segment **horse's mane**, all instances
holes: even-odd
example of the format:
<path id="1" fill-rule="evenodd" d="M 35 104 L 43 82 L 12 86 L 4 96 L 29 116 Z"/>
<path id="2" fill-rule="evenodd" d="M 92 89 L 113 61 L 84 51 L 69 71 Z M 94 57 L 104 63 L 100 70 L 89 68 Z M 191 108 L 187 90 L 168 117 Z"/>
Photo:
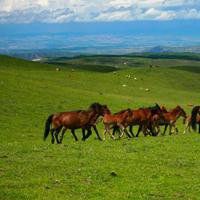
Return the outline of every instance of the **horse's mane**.
<path id="1" fill-rule="evenodd" d="M 89 109 L 100 108 L 101 106 L 101 104 L 97 102 L 92 103 L 89 107 Z"/>
<path id="2" fill-rule="evenodd" d="M 85 110 L 76 110 L 76 112 L 80 113 L 81 112 Z"/>
<path id="3" fill-rule="evenodd" d="M 157 103 L 155 106 L 148 107 L 149 110 L 154 111 L 160 109 L 160 107 Z"/>
<path id="4" fill-rule="evenodd" d="M 195 106 L 192 110 L 192 112 L 198 112 L 196 113 L 200 112 L 200 106 Z"/>
<path id="5" fill-rule="evenodd" d="M 121 114 L 127 111 L 129 111 L 130 113 L 131 109 L 129 108 L 127 109 L 125 109 L 115 113 L 113 114 Z"/>
<path id="6" fill-rule="evenodd" d="M 145 107 L 141 107 L 138 109 L 149 109 L 150 111 L 154 111 L 160 109 L 160 107 L 157 103 L 153 106 Z"/>

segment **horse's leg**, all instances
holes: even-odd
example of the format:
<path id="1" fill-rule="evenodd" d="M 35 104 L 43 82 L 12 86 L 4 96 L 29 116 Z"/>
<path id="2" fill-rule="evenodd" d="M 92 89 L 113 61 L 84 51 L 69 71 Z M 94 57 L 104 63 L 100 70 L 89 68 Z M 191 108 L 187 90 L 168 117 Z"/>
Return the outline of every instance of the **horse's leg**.
<path id="1" fill-rule="evenodd" d="M 162 134 L 164 136 L 166 132 L 168 125 L 169 124 L 165 124 L 164 127 L 165 125 L 164 130 Z"/>
<path id="2" fill-rule="evenodd" d="M 124 134 L 124 128 L 120 123 L 118 126 L 121 134 L 120 134 L 119 138 L 121 138 Z"/>
<path id="3" fill-rule="evenodd" d="M 133 132 L 133 126 L 131 124 L 129 127 L 129 132 L 131 133 L 132 137 L 136 137 L 135 136 Z"/>
<path id="4" fill-rule="evenodd" d="M 113 126 L 113 130 L 112 135 L 115 135 L 115 132 L 118 131 L 118 127 L 117 126 Z"/>
<path id="5" fill-rule="evenodd" d="M 87 129 L 87 134 L 85 135 L 85 139 L 84 140 L 88 139 L 89 137 L 92 133 L 91 128 L 87 128 L 86 131 Z"/>
<path id="6" fill-rule="evenodd" d="M 103 135 L 104 135 L 103 141 L 104 140 L 106 139 L 106 135 L 108 131 L 108 126 L 110 125 L 105 124 L 104 126 L 105 126 Z"/>
<path id="7" fill-rule="evenodd" d="M 139 125 L 138 131 L 137 132 L 136 137 L 138 137 L 140 132 L 141 132 L 143 125 Z"/>
<path id="8" fill-rule="evenodd" d="M 131 138 L 130 134 L 128 132 L 124 126 L 120 124 L 119 126 L 121 131 L 122 131 L 121 136 L 120 134 L 120 139 L 124 134 L 124 133 L 129 137 L 127 138 Z"/>
<path id="9" fill-rule="evenodd" d="M 172 123 L 171 126 L 174 130 L 173 132 L 171 131 L 171 135 L 174 132 L 175 134 L 178 134 L 178 128 L 176 127 L 175 123 Z M 171 129 L 172 130 L 172 129 Z"/>
<path id="10" fill-rule="evenodd" d="M 85 130 L 86 129 L 82 128 L 82 141 L 85 141 L 86 135 L 85 134 Z"/>
<path id="11" fill-rule="evenodd" d="M 177 135 L 179 131 L 177 127 L 174 125 L 174 126 L 176 133 Z"/>
<path id="12" fill-rule="evenodd" d="M 110 129 L 110 125 L 108 125 L 107 124 L 106 129 L 108 133 L 112 139 L 115 139 L 114 135 L 111 133 Z"/>
<path id="13" fill-rule="evenodd" d="M 173 134 L 172 133 L 172 124 L 169 124 L 169 135 Z"/>
<path id="14" fill-rule="evenodd" d="M 111 132 L 109 128 L 108 132 L 111 138 L 115 140 L 115 137 Z"/>
<path id="15" fill-rule="evenodd" d="M 51 135 L 52 137 L 51 142 L 53 145 L 55 141 L 54 134 L 55 129 L 51 129 Z"/>
<path id="16" fill-rule="evenodd" d="M 60 143 L 62 143 L 64 135 L 67 129 L 66 127 L 63 127 L 60 138 Z"/>
<path id="17" fill-rule="evenodd" d="M 158 135 L 160 132 L 160 127 L 158 123 L 156 123 L 155 126 L 155 128 L 158 130 L 156 131 L 154 136 L 158 136 Z"/>
<path id="18" fill-rule="evenodd" d="M 113 139 L 115 139 L 114 135 L 112 135 L 111 131 L 110 133 L 110 128 L 109 124 L 105 124 L 105 128 L 104 132 L 103 136 L 104 134 L 104 139 L 103 140 L 107 139 L 106 138 L 106 134 L 108 133 Z"/>
<path id="19" fill-rule="evenodd" d="M 133 138 L 131 136 L 125 127 L 124 128 L 123 130 L 128 137 L 129 138 Z"/>
<path id="20" fill-rule="evenodd" d="M 188 124 L 189 128 L 188 126 L 188 130 L 191 134 L 191 122 Z"/>
<path id="21" fill-rule="evenodd" d="M 142 129 L 143 131 L 144 136 L 146 137 L 148 134 L 148 130 L 147 125 L 143 125 Z"/>
<path id="22" fill-rule="evenodd" d="M 77 140 L 78 142 L 78 139 L 75 133 L 75 130 L 73 129 L 71 129 L 71 132 L 76 142 Z"/>
<path id="23" fill-rule="evenodd" d="M 198 123 L 199 127 L 199 134 L 200 132 L 200 123 Z"/>
<path id="24" fill-rule="evenodd" d="M 187 134 L 186 133 L 189 128 L 189 132 L 190 130 L 189 122 L 187 122 L 184 130 L 183 134 Z"/>
<path id="25" fill-rule="evenodd" d="M 58 128 L 55 130 L 55 136 L 57 144 L 60 144 L 61 143 L 58 138 L 59 132 L 61 131 L 62 127 L 62 126 Z"/>
<path id="26" fill-rule="evenodd" d="M 97 129 L 96 125 L 94 125 L 93 128 L 99 140 L 102 140 L 102 138 L 101 138 Z"/>
<path id="27" fill-rule="evenodd" d="M 149 133 L 149 135 L 153 136 L 157 136 L 160 130 L 158 124 L 154 121 L 155 122 L 151 122 L 148 127 Z M 156 129 L 157 127 L 157 131 Z"/>

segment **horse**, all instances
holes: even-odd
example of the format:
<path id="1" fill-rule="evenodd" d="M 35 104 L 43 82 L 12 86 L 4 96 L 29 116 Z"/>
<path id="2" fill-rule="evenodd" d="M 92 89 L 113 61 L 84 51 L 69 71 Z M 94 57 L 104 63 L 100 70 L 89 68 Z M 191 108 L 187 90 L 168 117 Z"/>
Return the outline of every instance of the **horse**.
<path id="1" fill-rule="evenodd" d="M 168 125 L 169 127 L 169 133 L 171 136 L 172 132 L 172 128 L 173 126 L 177 134 L 178 132 L 178 130 L 175 125 L 176 121 L 180 118 L 178 117 L 183 117 L 184 119 L 183 123 L 185 123 L 185 121 L 187 117 L 186 113 L 179 105 L 177 106 L 173 109 L 170 111 L 163 111 L 163 115 L 162 119 L 158 116 L 155 115 L 154 117 L 154 121 L 157 121 L 160 126 L 165 125 L 165 129 L 162 135 L 166 135 L 165 134 L 167 127 Z"/>
<path id="2" fill-rule="evenodd" d="M 192 124 L 191 116 L 188 116 L 186 119 L 186 124 L 185 129 L 183 133 L 185 134 L 187 131 L 191 132 L 191 122 Z M 199 124 L 200 124 L 200 115 L 197 115 L 196 118 L 196 123 Z"/>
<path id="3" fill-rule="evenodd" d="M 111 127 L 115 126 L 119 127 L 121 133 L 120 138 L 122 137 L 124 133 L 130 138 L 132 138 L 131 137 L 127 131 L 126 129 L 127 125 L 126 120 L 127 122 L 127 118 L 132 114 L 130 109 L 127 109 L 113 114 L 112 115 L 110 110 L 107 110 L 104 115 L 103 118 L 103 123 L 105 127 L 104 132 L 104 141 L 106 138 L 106 133 L 110 133 L 109 134 L 112 139 L 115 139 L 115 137 L 110 131 Z"/>
<path id="4" fill-rule="evenodd" d="M 45 125 L 44 135 L 44 139 L 45 141 L 51 131 L 52 139 L 51 138 L 52 145 L 55 141 L 55 137 L 57 142 L 58 143 L 62 143 L 62 141 L 64 134 L 67 129 L 70 129 L 76 141 L 79 139 L 76 137 L 75 130 L 81 128 L 84 130 L 88 130 L 91 131 L 91 127 L 92 127 L 97 131 L 95 131 L 99 140 L 101 140 L 101 137 L 100 137 L 95 124 L 99 116 L 103 116 L 104 112 L 107 108 L 107 106 L 106 105 L 102 105 L 98 103 L 92 103 L 88 109 L 89 110 L 81 110 L 65 112 L 62 112 L 50 115 L 47 119 Z M 63 128 L 62 135 L 60 140 L 58 139 L 58 135 L 62 128 Z"/>
<path id="5" fill-rule="evenodd" d="M 137 137 L 138 137 L 141 130 L 142 130 L 145 136 L 146 136 L 151 133 L 152 134 L 154 134 L 154 130 L 153 129 L 155 128 L 153 122 L 151 125 L 150 123 L 150 119 L 152 115 L 156 114 L 161 115 L 162 113 L 160 108 L 158 104 L 154 105 L 156 106 L 144 108 L 140 108 L 135 110 L 131 110 L 131 116 L 128 118 L 127 119 L 126 123 L 127 123 L 129 127 L 129 131 L 133 138 L 134 137 L 135 137 L 134 133 L 133 133 L 132 129 L 134 125 L 139 125 L 139 128 L 137 133 L 136 136 Z M 116 125 L 113 130 L 113 135 L 115 132 L 118 128 Z M 149 127 L 149 131 L 148 129 Z"/>
<path id="6" fill-rule="evenodd" d="M 196 106 L 192 109 L 191 116 L 191 125 L 193 130 L 196 131 L 197 127 L 197 123 L 199 126 L 199 134 L 200 132 L 200 123 L 196 121 L 198 115 L 200 115 L 200 106 Z"/>

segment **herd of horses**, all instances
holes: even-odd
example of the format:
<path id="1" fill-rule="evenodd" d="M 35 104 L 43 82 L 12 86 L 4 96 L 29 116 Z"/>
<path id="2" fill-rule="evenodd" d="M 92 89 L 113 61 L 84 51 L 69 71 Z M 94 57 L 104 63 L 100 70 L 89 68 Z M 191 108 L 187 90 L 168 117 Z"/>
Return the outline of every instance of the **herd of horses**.
<path id="1" fill-rule="evenodd" d="M 144 136 L 150 135 L 151 136 L 157 136 L 161 131 L 159 126 L 164 126 L 164 132 L 160 134 L 165 135 L 168 126 L 170 136 L 173 132 L 178 133 L 178 129 L 176 125 L 177 120 L 181 117 L 183 118 L 183 123 L 187 125 L 185 127 L 184 134 L 188 129 L 190 132 L 190 126 L 195 132 L 199 124 L 199 128 L 198 132 L 200 133 L 200 106 L 193 107 L 192 111 L 190 116 L 188 116 L 182 107 L 178 106 L 171 110 L 167 110 L 164 106 L 160 106 L 157 104 L 151 107 L 141 108 L 133 110 L 129 108 L 118 112 L 113 114 L 111 112 L 107 105 L 103 105 L 99 103 L 92 103 L 87 110 L 79 110 L 66 112 L 62 112 L 50 115 L 47 119 L 45 124 L 44 139 L 45 141 L 48 136 L 51 132 L 51 142 L 62 143 L 65 132 L 69 129 L 71 132 L 75 140 L 78 141 L 78 139 L 75 133 L 75 129 L 82 129 L 82 140 L 84 141 L 88 139 L 92 133 L 92 129 L 94 130 L 99 140 L 102 140 L 99 134 L 97 127 L 97 123 L 102 121 L 104 125 L 104 140 L 106 139 L 106 135 L 110 135 L 111 138 L 116 139 L 116 132 L 119 132 L 119 139 L 125 134 L 128 138 L 137 137 L 139 136 L 140 132 L 143 132 Z M 137 125 L 139 126 L 136 136 L 133 132 L 133 126 Z M 129 131 L 126 129 L 129 128 Z"/>

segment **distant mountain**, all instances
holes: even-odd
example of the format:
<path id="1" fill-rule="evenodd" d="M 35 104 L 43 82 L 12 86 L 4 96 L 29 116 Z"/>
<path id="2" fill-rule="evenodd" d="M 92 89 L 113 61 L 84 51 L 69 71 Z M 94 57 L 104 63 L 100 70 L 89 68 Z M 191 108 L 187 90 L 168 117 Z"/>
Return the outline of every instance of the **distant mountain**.
<path id="1" fill-rule="evenodd" d="M 148 50 L 146 50 L 144 51 L 155 53 L 171 52 L 173 52 L 172 49 L 173 48 L 158 46 L 156 46 Z"/>
<path id="2" fill-rule="evenodd" d="M 170 21 L 144 21 L 122 22 L 118 22 L 78 23 L 54 24 L 43 24 L 39 23 L 33 24 L 0 24 L 0 54 L 4 54 L 31 60 L 49 57 L 71 57 L 79 55 L 97 54 L 128 54 L 136 52 L 153 52 L 157 53 L 164 52 L 189 52 L 200 53 L 200 21 L 196 20 L 174 20 Z"/>

